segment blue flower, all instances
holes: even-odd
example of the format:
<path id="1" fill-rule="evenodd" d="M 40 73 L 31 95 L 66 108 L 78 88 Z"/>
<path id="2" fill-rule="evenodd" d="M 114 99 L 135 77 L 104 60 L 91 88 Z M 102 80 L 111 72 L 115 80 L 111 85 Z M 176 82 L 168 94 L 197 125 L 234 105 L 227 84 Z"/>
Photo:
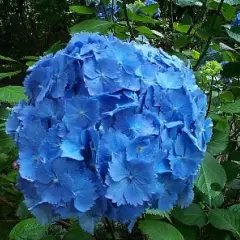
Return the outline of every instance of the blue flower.
<path id="1" fill-rule="evenodd" d="M 112 93 L 117 91 L 121 89 L 119 78 L 119 66 L 116 60 L 109 57 L 104 57 L 97 60 L 93 59 L 86 59 L 83 66 L 84 72 L 84 78 L 90 95 L 99 95 L 107 93 Z"/>
<path id="2" fill-rule="evenodd" d="M 239 27 L 240 25 L 240 13 L 237 13 L 236 17 L 235 18 L 232 23 L 231 22 L 232 27 Z"/>
<path id="3" fill-rule="evenodd" d="M 151 163 L 142 162 L 137 160 L 127 161 L 124 153 L 119 154 L 114 154 L 112 158 L 112 163 L 109 164 L 109 177 L 106 182 L 108 186 L 106 197 L 110 199 L 118 205 L 129 204 L 134 206 L 141 205 L 146 201 L 149 201 L 155 188 L 155 176 L 150 172 L 153 172 L 153 167 Z"/>
<path id="4" fill-rule="evenodd" d="M 77 160 L 84 160 L 84 158 L 82 154 L 80 153 L 85 149 L 86 133 L 83 129 L 83 131 L 70 131 L 67 135 L 65 139 L 61 144 L 61 149 L 62 151 L 61 156 L 71 158 Z"/>
<path id="5" fill-rule="evenodd" d="M 192 144 L 187 134 L 181 134 L 180 136 L 179 134 L 174 144 L 174 148 L 172 149 L 171 150 L 169 155 L 168 158 L 170 160 L 170 164 L 174 175 L 180 178 L 184 178 L 188 177 L 193 174 L 196 170 L 198 165 L 199 165 L 202 158 L 203 158 L 203 154 Z"/>
<path id="6" fill-rule="evenodd" d="M 42 201 L 53 204 L 65 203 L 69 201 L 73 196 L 73 180 L 67 171 L 66 166 L 67 161 L 61 158 L 59 158 L 50 163 L 42 163 L 37 167 L 35 175 L 35 184 L 38 194 L 40 194 L 42 198 Z"/>
<path id="7" fill-rule="evenodd" d="M 132 230 L 137 219 L 150 206 L 165 210 L 171 209 L 176 205 L 187 208 L 194 198 L 193 185 L 212 134 L 212 121 L 206 118 L 207 97 L 198 87 L 192 70 L 179 59 L 149 45 L 121 41 L 112 36 L 103 36 L 93 33 L 80 33 L 74 35 L 65 48 L 53 54 L 43 57 L 28 70 L 30 73 L 24 81 L 25 90 L 29 101 L 22 101 L 14 107 L 6 123 L 6 131 L 15 141 L 19 150 L 19 176 L 17 186 L 24 195 L 26 205 L 33 215 L 43 224 L 51 223 L 61 218 L 77 218 L 83 229 L 93 234 L 96 225 L 105 217 L 127 225 L 128 229 Z M 145 5 L 156 4 L 154 0 L 148 0 Z"/>
<path id="8" fill-rule="evenodd" d="M 148 162 L 154 162 L 155 160 L 155 158 L 159 148 L 159 145 L 158 138 L 151 136 L 153 137 L 148 137 L 150 136 L 146 137 L 138 137 L 131 141 L 127 147 L 126 152 L 127 150 L 127 160 L 130 161 L 136 159 L 143 160 L 141 161 Z"/>
<path id="9" fill-rule="evenodd" d="M 73 127 L 77 129 L 79 129 L 86 128 L 95 124 L 98 119 L 99 109 L 98 103 L 96 100 L 92 99 L 82 96 L 78 97 L 76 97 L 69 99 L 66 100 L 64 108 L 65 108 L 65 115 L 63 119 L 63 120 L 66 124 L 69 130 Z"/>
<path id="10" fill-rule="evenodd" d="M 116 128 L 120 130 L 123 133 L 130 137 L 131 139 L 137 136 L 141 136 L 158 135 L 159 133 L 159 123 L 155 117 L 156 116 L 154 116 L 150 114 L 142 115 L 144 114 L 133 114 L 130 112 L 124 111 L 120 111 L 116 116 Z"/>

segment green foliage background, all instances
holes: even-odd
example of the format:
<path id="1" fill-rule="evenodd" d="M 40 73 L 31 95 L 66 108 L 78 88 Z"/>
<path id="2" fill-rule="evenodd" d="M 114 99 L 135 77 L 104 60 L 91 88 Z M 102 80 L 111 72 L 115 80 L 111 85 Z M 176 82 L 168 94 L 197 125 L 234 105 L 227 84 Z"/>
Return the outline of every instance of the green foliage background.
<path id="1" fill-rule="evenodd" d="M 84 1 L 68 0 L 0 0 L 0 176 L 0 240 L 53 240 L 128 239 L 173 240 L 227 240 L 240 239 L 240 98 L 240 29 L 229 27 L 240 7 L 240 0 L 158 0 L 158 3 L 147 7 L 140 2 L 122 1 L 118 15 L 118 21 L 96 19 L 96 10 L 92 5 L 86 8 Z M 17 171 L 13 164 L 17 158 L 17 150 L 11 141 L 5 133 L 5 121 L 13 105 L 24 97 L 22 85 L 26 69 L 38 60 L 40 56 L 56 51 L 64 46 L 72 33 L 81 31 L 99 32 L 105 34 L 112 32 L 121 39 L 134 39 L 139 35 L 143 35 L 148 38 L 151 44 L 179 57 L 191 65 L 194 70 L 198 84 L 208 96 L 208 114 L 214 121 L 214 132 L 201 168 L 199 176 L 195 184 L 195 200 L 187 209 L 174 208 L 171 212 L 161 212 L 155 209 L 148 209 L 144 215 L 136 224 L 132 233 L 128 233 L 125 227 L 107 220 L 98 226 L 93 237 L 83 232 L 74 219 L 62 220 L 52 225 L 42 226 L 33 218 L 22 201 L 22 196 L 15 187 Z M 159 6 L 162 16 L 158 19 L 151 18 Z M 104 0 L 101 2 L 106 5 L 109 1 Z M 222 68 L 220 62 L 227 62 Z"/>

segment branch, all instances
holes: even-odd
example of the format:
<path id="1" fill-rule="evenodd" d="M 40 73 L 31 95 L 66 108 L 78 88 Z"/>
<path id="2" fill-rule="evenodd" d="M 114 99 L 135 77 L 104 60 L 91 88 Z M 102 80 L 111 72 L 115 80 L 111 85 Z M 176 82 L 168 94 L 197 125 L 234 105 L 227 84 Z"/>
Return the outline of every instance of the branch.
<path id="1" fill-rule="evenodd" d="M 115 36 L 116 32 L 115 25 L 114 12 L 114 0 L 112 0 L 111 11 L 113 26 L 113 33 Z"/>
<path id="2" fill-rule="evenodd" d="M 60 225 L 65 228 L 69 228 L 71 225 L 71 224 L 62 220 L 56 221 L 56 224 L 59 225 Z"/>
<path id="3" fill-rule="evenodd" d="M 198 69 L 199 65 L 206 54 L 212 39 L 212 36 L 209 36 L 206 44 L 205 45 L 205 46 L 200 56 L 193 69 L 196 71 Z M 222 1 L 219 3 L 217 11 L 212 22 L 212 26 L 213 28 L 216 22 L 217 16 L 219 15 L 224 2 L 224 0 L 220 0 Z"/>
<path id="4" fill-rule="evenodd" d="M 16 206 L 16 204 L 8 201 L 9 200 L 3 199 L 5 198 L 0 197 L 0 202 L 4 204 L 13 208 L 17 207 Z"/>
<path id="5" fill-rule="evenodd" d="M 123 5 L 124 13 L 126 20 L 127 25 L 129 29 L 130 35 L 130 39 L 133 40 L 135 39 L 133 31 L 128 17 L 127 9 L 126 4 L 126 0 L 123 0 Z"/>

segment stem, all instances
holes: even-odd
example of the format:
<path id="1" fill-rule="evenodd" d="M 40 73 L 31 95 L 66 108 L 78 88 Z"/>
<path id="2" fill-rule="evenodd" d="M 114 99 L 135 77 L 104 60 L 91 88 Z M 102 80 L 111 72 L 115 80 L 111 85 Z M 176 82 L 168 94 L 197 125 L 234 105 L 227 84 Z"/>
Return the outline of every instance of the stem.
<path id="1" fill-rule="evenodd" d="M 0 197 L 0 202 L 4 204 L 13 208 L 17 207 L 16 206 L 15 203 L 9 202 L 10 201 L 3 199 L 5 198 Z"/>
<path id="2" fill-rule="evenodd" d="M 58 225 L 60 225 L 65 228 L 68 228 L 72 225 L 62 220 L 60 220 L 55 223 Z"/>
<path id="3" fill-rule="evenodd" d="M 135 39 L 132 27 L 131 26 L 128 16 L 126 4 L 126 0 L 123 0 L 123 5 L 124 13 L 126 20 L 127 25 L 130 33 L 130 39 L 133 40 Z"/>
<path id="4" fill-rule="evenodd" d="M 101 6 L 102 4 L 104 14 L 107 21 L 108 19 L 109 21 L 107 14 L 105 6 L 103 1 L 101 0 L 100 1 Z"/>
<path id="5" fill-rule="evenodd" d="M 170 6 L 170 28 L 173 29 L 173 21 L 174 23 L 173 18 L 173 0 L 170 0 L 170 4 L 169 2 Z"/>
<path id="6" fill-rule="evenodd" d="M 212 98 L 213 84 L 214 78 L 212 77 L 210 88 L 209 96 L 208 105 L 207 112 L 207 116 L 209 114 L 212 100 Z"/>
<path id="7" fill-rule="evenodd" d="M 212 36 L 209 36 L 206 44 L 205 45 L 205 46 L 200 56 L 193 69 L 196 71 L 198 69 L 199 65 L 206 54 L 212 39 Z M 213 28 L 216 22 L 217 17 L 220 13 L 221 9 L 223 5 L 224 0 L 220 0 L 222 1 L 219 3 L 217 11 L 212 22 L 212 26 Z"/>
<path id="8" fill-rule="evenodd" d="M 112 0 L 111 11 L 113 26 L 113 33 L 115 36 L 116 32 L 115 25 L 114 12 L 114 0 Z"/>
<path id="9" fill-rule="evenodd" d="M 106 224 L 108 227 L 108 229 L 110 232 L 113 240 L 116 240 L 113 229 L 112 228 L 111 224 L 107 217 L 105 219 Z"/>

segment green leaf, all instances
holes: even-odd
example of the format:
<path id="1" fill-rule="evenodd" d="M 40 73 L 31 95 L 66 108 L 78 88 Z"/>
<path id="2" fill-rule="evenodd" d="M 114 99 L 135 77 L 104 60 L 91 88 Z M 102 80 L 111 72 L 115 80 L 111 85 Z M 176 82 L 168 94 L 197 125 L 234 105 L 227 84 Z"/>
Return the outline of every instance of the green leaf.
<path id="1" fill-rule="evenodd" d="M 72 34 L 78 32 L 85 31 L 89 32 L 93 32 L 106 33 L 108 29 L 112 26 L 112 24 L 111 22 L 97 19 L 88 19 L 90 20 L 86 20 L 78 24 L 77 24 L 70 28 L 71 35 Z"/>
<path id="2" fill-rule="evenodd" d="M 230 231 L 240 236 L 240 214 L 238 213 L 234 213 L 233 211 L 226 209 L 211 209 L 209 213 L 209 222 L 215 227 L 219 229 L 226 230 Z"/>
<path id="3" fill-rule="evenodd" d="M 229 182 L 233 180 L 238 176 L 240 168 L 240 165 L 234 162 L 223 162 L 222 165 L 226 173 L 227 177 L 227 181 Z"/>
<path id="4" fill-rule="evenodd" d="M 3 153 L 8 153 L 12 148 L 13 150 L 14 144 L 12 140 L 5 132 L 6 131 L 0 131 L 0 152 Z"/>
<path id="5" fill-rule="evenodd" d="M 235 17 L 236 13 L 236 8 L 228 4 L 224 4 L 221 10 L 222 13 L 224 17 L 227 21 L 230 21 Z"/>
<path id="6" fill-rule="evenodd" d="M 224 4 L 235 5 L 239 5 L 240 4 L 240 0 L 224 0 Z M 219 3 L 222 1 L 220 0 L 214 0 L 215 1 L 213 2 Z M 212 0 L 210 0 L 212 1 L 214 1 Z"/>
<path id="7" fill-rule="evenodd" d="M 193 59 L 197 60 L 199 58 L 200 54 L 198 51 L 194 50 L 186 50 L 181 52 L 183 53 L 183 54 L 187 56 L 191 56 Z"/>
<path id="8" fill-rule="evenodd" d="M 16 170 L 12 170 L 14 171 L 9 172 L 5 178 L 5 179 L 9 181 L 9 182 L 16 183 L 16 179 L 18 175 L 18 171 Z"/>
<path id="9" fill-rule="evenodd" d="M 23 201 L 21 201 L 18 206 L 16 212 L 16 216 L 17 216 L 21 219 L 26 219 L 30 217 L 31 215 L 27 207 Z"/>
<path id="10" fill-rule="evenodd" d="M 198 231 L 199 231 L 197 227 L 192 227 L 185 225 L 180 222 L 175 221 L 174 224 L 175 227 L 180 231 L 183 236 L 185 240 L 196 240 L 198 235 Z"/>
<path id="11" fill-rule="evenodd" d="M 174 22 L 173 26 L 175 30 L 181 33 L 187 33 L 190 27 L 190 25 L 188 24 L 183 24 Z"/>
<path id="12" fill-rule="evenodd" d="M 10 78 L 20 73 L 21 73 L 20 69 L 19 71 L 15 71 L 11 72 L 0 73 L 0 80 L 8 77 Z"/>
<path id="13" fill-rule="evenodd" d="M 155 24 L 158 22 L 152 18 L 153 17 L 139 15 L 136 13 L 132 13 L 129 9 L 128 11 L 128 16 L 131 21 L 136 22 L 142 22 L 146 24 L 146 23 Z"/>
<path id="14" fill-rule="evenodd" d="M 214 192 L 212 195 L 212 199 L 211 197 L 210 202 L 208 196 L 204 194 L 203 199 L 208 204 L 215 207 L 219 207 L 223 204 L 224 200 L 224 197 L 222 193 L 220 192 L 221 193 L 217 192 Z"/>
<path id="15" fill-rule="evenodd" d="M 234 98 L 234 96 L 232 92 L 230 91 L 225 91 L 219 95 L 219 99 L 220 98 L 222 102 L 233 102 Z"/>
<path id="16" fill-rule="evenodd" d="M 240 76 L 240 62 L 230 62 L 226 64 L 223 67 L 222 75 L 227 78 L 235 77 L 236 76 Z"/>
<path id="17" fill-rule="evenodd" d="M 165 211 L 162 211 L 158 209 L 149 208 L 147 209 L 146 210 L 146 214 L 156 215 L 159 216 L 163 218 L 169 216 L 169 212 Z"/>
<path id="18" fill-rule="evenodd" d="M 228 209 L 234 213 L 238 213 L 236 214 L 240 215 L 240 204 L 235 204 L 233 205 Z"/>
<path id="19" fill-rule="evenodd" d="M 0 170 L 1 170 L 9 166 L 9 160 L 8 155 L 4 153 L 0 153 Z"/>
<path id="20" fill-rule="evenodd" d="M 37 220 L 33 218 L 29 218 L 29 219 L 24 220 L 19 223 L 13 227 L 13 228 L 11 231 L 9 236 L 10 240 L 21 240 L 19 239 L 28 240 L 40 240 L 45 234 L 45 232 L 47 228 L 46 226 L 42 226 Z"/>
<path id="21" fill-rule="evenodd" d="M 17 62 L 17 61 L 9 57 L 7 57 L 0 55 L 0 60 L 9 61 L 13 62 Z"/>
<path id="22" fill-rule="evenodd" d="M 152 4 L 150 5 L 141 7 L 139 10 L 142 12 L 147 14 L 151 16 L 156 12 L 159 7 L 159 4 Z"/>
<path id="23" fill-rule="evenodd" d="M 171 221 L 171 219 L 169 215 L 171 213 L 167 211 L 162 211 L 158 209 L 149 208 L 147 209 L 146 210 L 146 214 L 157 216 L 158 216 L 162 218 L 167 218 L 170 223 Z"/>
<path id="24" fill-rule="evenodd" d="M 213 193 L 212 187 L 212 184 L 218 184 L 222 190 L 226 183 L 226 174 L 223 168 L 218 162 L 211 154 L 207 152 L 202 163 L 202 164 L 199 177 L 195 184 L 196 184 L 197 188 L 208 196 L 210 205 L 211 205 L 211 201 Z"/>
<path id="25" fill-rule="evenodd" d="M 209 144 L 208 145 L 208 152 L 212 154 L 212 155 L 216 155 L 222 152 L 226 149 L 229 139 L 229 127 L 227 119 L 224 118 L 220 118 L 215 120 L 213 118 L 214 126 L 213 131 L 213 135 Z"/>
<path id="26" fill-rule="evenodd" d="M 234 39 L 235 41 L 240 42 L 240 34 L 232 31 L 230 30 L 226 30 L 226 31 L 230 38 Z"/>
<path id="27" fill-rule="evenodd" d="M 11 111 L 3 107 L 0 107 L 0 120 L 5 120 L 3 121 L 7 120 L 8 117 L 11 112 L 9 112 Z"/>
<path id="28" fill-rule="evenodd" d="M 56 42 L 52 45 L 51 45 L 49 49 L 44 52 L 44 55 L 47 55 L 51 53 L 55 54 L 57 51 L 61 49 L 62 45 L 62 44 L 61 40 L 60 40 Z"/>
<path id="29" fill-rule="evenodd" d="M 183 48 L 191 42 L 192 37 L 187 35 L 178 35 L 180 36 L 176 38 L 174 42 L 174 48 L 178 48 L 177 49 Z"/>
<path id="30" fill-rule="evenodd" d="M 34 65 L 36 62 L 37 61 L 27 61 L 25 64 L 29 67 Z"/>
<path id="31" fill-rule="evenodd" d="M 233 114 L 240 113 L 240 100 L 237 100 L 237 101 L 233 103 L 229 103 L 224 105 L 220 108 L 220 110 L 226 113 Z"/>
<path id="32" fill-rule="evenodd" d="M 92 14 L 97 13 L 97 10 L 93 8 L 87 6 L 73 5 L 75 6 L 70 6 L 70 10 L 73 12 L 75 12 L 81 14 Z"/>
<path id="33" fill-rule="evenodd" d="M 25 56 L 20 59 L 27 60 L 37 61 L 41 58 L 37 56 Z"/>
<path id="34" fill-rule="evenodd" d="M 207 224 L 207 219 L 206 215 L 202 209 L 198 204 L 194 203 L 189 206 L 189 207 L 184 209 L 176 208 L 172 211 L 172 216 L 178 220 L 179 221 L 189 226 L 197 226 L 202 227 Z"/>
<path id="35" fill-rule="evenodd" d="M 79 239 L 84 240 L 94 240 L 94 239 L 90 234 L 85 232 L 79 227 L 78 228 L 74 228 L 68 232 L 68 233 L 64 235 L 63 240 L 75 240 Z"/>
<path id="36" fill-rule="evenodd" d="M 181 233 L 173 226 L 167 223 L 160 221 L 148 219 L 147 218 L 145 219 L 140 221 L 139 226 L 139 227 L 143 233 L 147 235 L 149 238 L 149 240 L 184 240 L 184 239 Z"/>
<path id="37" fill-rule="evenodd" d="M 63 239 L 59 236 L 44 236 L 44 237 L 39 240 L 59 240 Z"/>
<path id="38" fill-rule="evenodd" d="M 176 0 L 176 4 L 182 7 L 191 6 L 202 6 L 202 2 L 198 0 Z"/>
<path id="39" fill-rule="evenodd" d="M 6 86 L 8 87 L 4 87 L 0 88 L 0 102 L 16 103 L 20 101 L 22 99 L 26 99 L 26 95 L 24 93 L 24 88 L 20 86 Z"/>
<path id="40" fill-rule="evenodd" d="M 152 32 L 151 29 L 147 28 L 149 27 L 144 26 L 140 26 L 135 29 L 140 33 L 140 34 L 150 38 L 155 38 L 155 36 Z"/>

